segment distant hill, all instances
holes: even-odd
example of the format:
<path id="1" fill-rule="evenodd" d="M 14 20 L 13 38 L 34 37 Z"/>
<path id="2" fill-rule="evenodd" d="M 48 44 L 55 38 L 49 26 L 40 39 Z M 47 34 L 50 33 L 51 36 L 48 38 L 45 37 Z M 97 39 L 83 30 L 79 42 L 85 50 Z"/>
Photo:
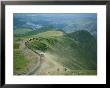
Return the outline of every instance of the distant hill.
<path id="1" fill-rule="evenodd" d="M 17 36 L 26 36 L 35 35 L 39 33 L 44 32 L 51 30 L 57 30 L 52 28 L 52 27 L 44 27 L 40 28 L 40 30 L 34 30 L 27 28 L 17 28 L 14 30 L 14 34 Z"/>
<path id="2" fill-rule="evenodd" d="M 12 31 L 15 33 L 13 34 L 18 35 L 23 35 L 27 33 L 32 32 L 32 29 L 28 28 L 18 28 Z"/>
<path id="3" fill-rule="evenodd" d="M 59 63 L 60 63 L 64 66 L 70 69 L 75 70 L 96 70 L 97 68 L 97 44 L 96 40 L 89 32 L 85 31 L 79 31 L 71 33 L 69 33 L 67 34 L 61 31 L 57 31 L 53 30 L 55 31 L 50 31 L 42 32 L 34 36 L 35 38 L 30 41 L 27 45 L 30 49 L 35 50 L 33 51 L 40 50 L 42 52 L 46 53 L 50 53 L 54 57 L 50 59 L 53 59 Z"/>
<path id="4" fill-rule="evenodd" d="M 13 27 L 14 25 L 14 30 L 16 29 L 23 28 L 27 29 L 28 28 L 32 29 L 33 31 L 37 33 L 37 31 L 41 31 L 41 29 L 44 30 L 44 27 L 51 27 L 56 30 L 57 29 L 59 29 L 59 32 L 61 28 L 64 32 L 69 33 L 81 30 L 86 30 L 92 34 L 96 39 L 97 37 L 97 14 L 93 13 L 75 13 L 71 14 L 73 13 L 69 13 L 63 14 L 65 13 L 58 13 L 60 14 L 56 13 L 57 14 L 53 13 L 48 13 L 50 14 L 46 13 L 48 14 L 44 13 L 43 14 L 41 13 L 42 14 L 38 13 L 14 13 L 13 20 L 14 22 Z M 31 35 L 31 32 L 30 33 Z"/>

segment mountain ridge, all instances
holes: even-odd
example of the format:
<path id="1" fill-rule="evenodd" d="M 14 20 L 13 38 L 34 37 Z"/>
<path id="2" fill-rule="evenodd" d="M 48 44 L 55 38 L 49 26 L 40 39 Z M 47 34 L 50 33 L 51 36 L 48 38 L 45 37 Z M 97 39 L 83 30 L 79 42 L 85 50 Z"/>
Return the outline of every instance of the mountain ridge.
<path id="1" fill-rule="evenodd" d="M 54 59 L 57 61 L 61 63 L 67 67 L 71 69 L 75 69 L 73 70 L 80 69 L 87 69 L 87 70 L 89 69 L 94 70 L 94 69 L 96 70 L 97 69 L 96 64 L 97 60 L 96 56 L 93 56 L 94 53 L 92 51 L 93 48 L 95 49 L 94 51 L 96 51 L 96 50 L 95 46 L 96 45 L 94 45 L 92 49 L 90 47 L 88 52 L 88 48 L 87 45 L 89 44 L 84 44 L 81 42 L 77 40 L 73 41 L 75 40 L 71 40 L 70 36 L 66 37 L 68 36 L 63 35 L 57 36 L 53 36 L 52 31 L 51 33 L 47 32 L 48 34 L 45 35 L 49 37 L 44 37 L 46 36 L 42 34 L 41 33 L 39 37 L 36 38 L 38 38 L 36 42 L 36 40 L 29 43 L 28 46 L 29 47 L 34 50 L 36 50 L 37 49 L 42 51 L 42 49 L 44 49 L 43 53 L 44 51 L 44 53 L 48 51 L 50 53 L 53 55 L 58 56 L 58 58 Z M 85 35 L 87 37 L 92 37 L 92 38 L 91 42 L 92 41 L 95 43 L 95 38 L 91 36 L 91 34 L 85 31 L 84 30 L 84 34 L 85 32 L 89 34 Z M 88 41 L 91 43 L 89 39 Z M 39 44 L 38 42 L 39 39 Z M 79 42 L 81 43 L 78 43 Z M 44 48 L 45 46 L 45 49 Z"/>

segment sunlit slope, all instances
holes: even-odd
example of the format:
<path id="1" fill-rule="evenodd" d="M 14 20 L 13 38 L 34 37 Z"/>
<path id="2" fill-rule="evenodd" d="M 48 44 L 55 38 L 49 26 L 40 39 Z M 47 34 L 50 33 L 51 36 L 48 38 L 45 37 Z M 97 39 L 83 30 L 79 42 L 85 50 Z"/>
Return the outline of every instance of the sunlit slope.
<path id="1" fill-rule="evenodd" d="M 18 35 L 22 35 L 27 33 L 32 32 L 32 29 L 26 28 L 18 28 L 12 31 L 15 33 L 13 34 Z"/>
<path id="2" fill-rule="evenodd" d="M 91 35 L 89 32 L 85 31 L 78 31 L 74 33 L 68 34 L 64 34 L 63 32 L 59 31 L 46 31 L 48 32 L 43 32 L 36 35 L 35 38 L 32 39 L 26 43 L 29 48 L 35 51 L 38 50 L 42 51 L 40 52 L 48 53 L 54 56 L 55 57 L 50 59 L 53 59 L 65 67 L 66 67 L 73 70 L 96 70 L 97 68 L 96 69 L 97 59 L 96 52 L 97 50 L 96 45 L 96 41 L 94 37 L 92 36 Z"/>

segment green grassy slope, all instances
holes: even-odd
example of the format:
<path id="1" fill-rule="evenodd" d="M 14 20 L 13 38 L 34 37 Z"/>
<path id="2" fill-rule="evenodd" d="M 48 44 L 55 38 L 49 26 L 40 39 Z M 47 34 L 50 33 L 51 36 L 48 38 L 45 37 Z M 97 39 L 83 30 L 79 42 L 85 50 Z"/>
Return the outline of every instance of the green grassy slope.
<path id="1" fill-rule="evenodd" d="M 68 34 L 68 36 L 76 41 L 78 41 L 81 45 L 82 47 L 85 51 L 86 55 L 89 55 L 87 56 L 92 58 L 94 62 L 92 63 L 97 64 L 97 58 L 96 60 L 97 54 L 97 41 L 92 35 L 91 36 L 89 32 L 82 30 L 83 31 L 79 31 L 72 33 Z M 91 59 L 90 58 L 90 60 L 91 60 Z"/>
<path id="2" fill-rule="evenodd" d="M 22 74 L 25 74 L 27 71 L 27 64 L 28 62 L 21 51 L 19 50 L 14 50 L 14 60 L 13 64 L 15 64 L 13 66 L 14 70 L 14 74 L 20 74 L 18 75 Z"/>
<path id="3" fill-rule="evenodd" d="M 18 75 L 25 74 L 28 70 L 27 69 L 28 61 L 21 50 L 20 49 L 20 43 L 22 40 L 23 39 L 19 37 L 15 37 L 14 35 L 14 39 L 13 42 L 14 40 L 13 47 L 13 51 L 14 49 L 13 56 L 13 69 L 14 69 L 13 73 L 14 75 Z"/>
<path id="4" fill-rule="evenodd" d="M 43 32 L 50 31 L 58 30 L 57 29 L 50 27 L 42 27 L 42 28 L 34 30 L 33 30 L 29 28 L 20 28 L 14 29 L 13 33 L 14 31 L 14 36 L 19 37 L 24 37 L 22 38 L 27 37 L 31 37 Z"/>
<path id="5" fill-rule="evenodd" d="M 96 48 L 97 50 L 96 46 L 96 42 L 95 38 L 91 36 L 91 34 L 86 31 L 78 31 L 74 33 L 72 33 L 67 35 L 60 31 L 46 31 L 48 32 L 44 32 L 37 35 L 35 39 L 33 39 L 27 43 L 27 46 L 32 49 L 36 51 L 37 50 L 41 50 L 42 52 L 46 52 L 47 54 L 47 52 L 56 57 L 57 58 L 51 58 L 60 63 L 64 66 L 73 70 L 96 70 L 97 68 L 96 63 L 97 65 L 97 59 Z"/>
<path id="6" fill-rule="evenodd" d="M 32 29 L 24 28 L 19 28 L 14 30 L 14 34 L 19 35 L 25 34 L 29 32 L 32 32 Z"/>

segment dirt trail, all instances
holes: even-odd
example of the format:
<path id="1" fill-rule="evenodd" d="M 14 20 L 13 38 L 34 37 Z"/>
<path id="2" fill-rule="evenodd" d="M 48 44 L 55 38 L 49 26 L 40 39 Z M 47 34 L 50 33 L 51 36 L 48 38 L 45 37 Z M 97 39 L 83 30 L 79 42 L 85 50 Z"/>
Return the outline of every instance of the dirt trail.
<path id="1" fill-rule="evenodd" d="M 42 57 L 41 61 L 42 60 L 41 64 L 42 63 L 38 70 L 37 69 L 33 75 L 57 75 L 66 74 L 65 70 L 64 72 L 65 67 L 59 63 L 54 60 L 54 58 L 57 58 L 53 56 L 49 53 L 45 53 L 43 54 L 46 56 Z M 68 71 L 70 70 L 66 68 Z"/>
<path id="2" fill-rule="evenodd" d="M 56 75 L 60 74 L 58 75 L 65 74 L 66 74 L 64 70 L 66 68 L 62 67 L 64 66 L 60 64 L 53 59 L 57 57 L 50 55 L 52 54 L 46 53 L 40 54 L 28 48 L 25 44 L 26 41 L 28 41 L 28 39 L 24 39 L 26 40 L 21 41 L 20 46 L 20 48 L 23 53 L 29 62 L 28 65 L 28 73 L 27 71 L 26 75 L 54 75 L 58 74 Z M 68 69 L 67 69 L 68 71 L 70 70 Z"/>
<path id="3" fill-rule="evenodd" d="M 40 66 L 41 62 L 40 63 L 40 58 L 39 54 L 38 54 L 34 52 L 25 45 L 25 42 L 29 40 L 27 39 L 26 39 L 20 42 L 20 49 L 28 61 L 29 62 L 28 65 L 28 72 L 25 74 L 30 75 L 35 71 L 33 70 L 35 70 Z"/>

